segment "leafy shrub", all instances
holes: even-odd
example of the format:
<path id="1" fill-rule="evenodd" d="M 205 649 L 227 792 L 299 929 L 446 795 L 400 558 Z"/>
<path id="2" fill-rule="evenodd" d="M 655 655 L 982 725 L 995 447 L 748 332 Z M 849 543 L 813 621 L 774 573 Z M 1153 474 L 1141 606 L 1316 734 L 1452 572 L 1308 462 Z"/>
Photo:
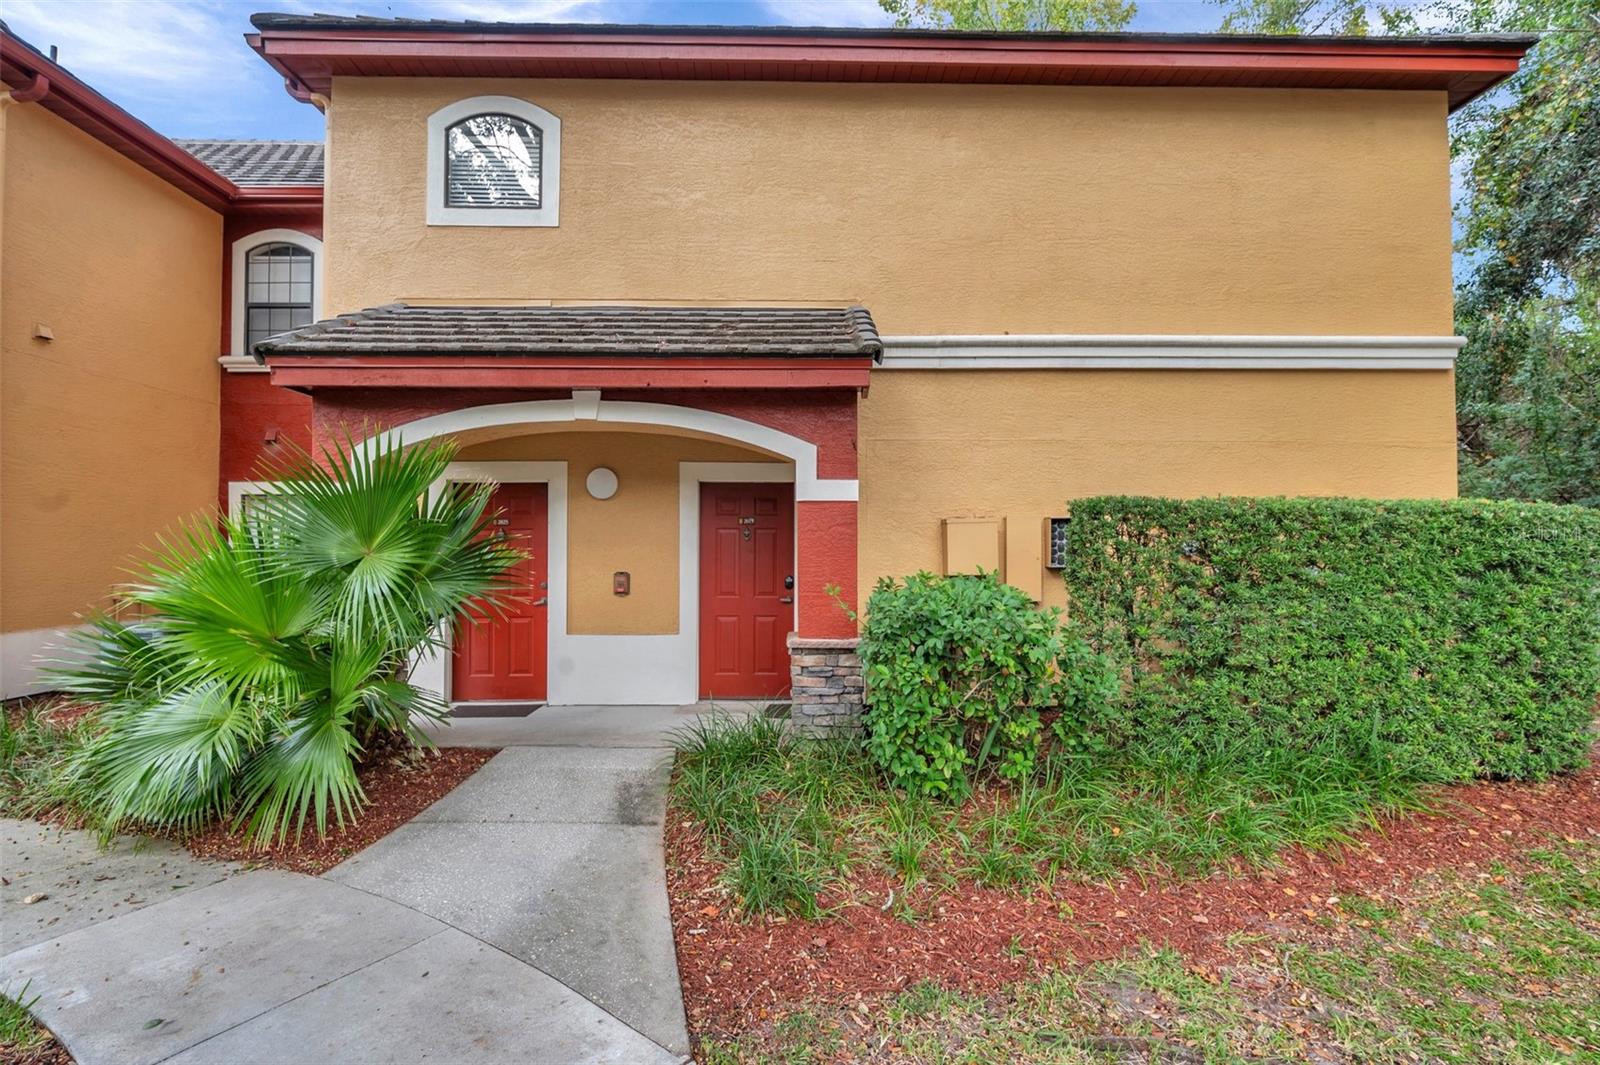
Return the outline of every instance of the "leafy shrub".
<path id="1" fill-rule="evenodd" d="M 326 468 L 304 455 L 278 475 L 275 488 L 243 517 L 197 520 L 172 542 L 124 596 L 148 615 L 131 625 L 106 617 L 94 618 L 55 680 L 65 691 L 99 704 L 102 730 L 74 756 L 69 774 L 87 793 L 90 815 L 109 835 L 125 822 L 187 829 L 230 816 L 261 843 L 301 833 L 309 816 L 320 835 L 331 817 L 344 825 L 365 801 L 354 767 L 363 745 L 379 734 L 415 735 L 412 716 L 443 717 L 444 704 L 406 681 L 406 663 L 477 597 L 503 595 L 502 574 L 522 556 L 512 546 L 487 537 L 489 484 L 426 496 L 454 455 L 447 443 L 431 442 L 404 450 L 329 453 Z"/>
<path id="2" fill-rule="evenodd" d="M 1349 499 L 1169 499 L 1102 497 L 1073 504 L 1066 578 L 1074 618 L 1120 673 L 1124 691 L 1106 725 L 1112 742 L 1154 742 L 1194 750 L 1228 747 L 1246 754 L 1336 746 L 1377 753 L 1422 779 L 1535 778 L 1579 766 L 1593 737 L 1590 728 L 1600 677 L 1600 511 L 1543 504 L 1454 500 L 1381 502 Z"/>
<path id="3" fill-rule="evenodd" d="M 966 792 L 973 771 L 992 766 L 1002 778 L 1021 779 L 1033 770 L 1044 731 L 1042 709 L 1061 708 L 1060 735 L 1077 739 L 1089 733 L 1082 726 L 1099 715 L 1109 692 L 1103 663 L 1061 625 L 1059 610 L 1038 611 L 1024 593 L 991 575 L 942 578 L 921 572 L 902 581 L 880 580 L 868 601 L 860 648 L 864 668 L 869 752 L 892 781 L 914 794 L 939 795 Z"/>

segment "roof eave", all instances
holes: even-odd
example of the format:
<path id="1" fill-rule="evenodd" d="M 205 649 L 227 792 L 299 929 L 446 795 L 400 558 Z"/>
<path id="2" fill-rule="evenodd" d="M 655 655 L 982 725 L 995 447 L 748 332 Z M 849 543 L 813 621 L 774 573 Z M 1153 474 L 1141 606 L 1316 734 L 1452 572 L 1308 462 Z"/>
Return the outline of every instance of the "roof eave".
<path id="1" fill-rule="evenodd" d="M 612 358 L 604 357 L 565 357 L 550 359 L 527 355 L 418 355 L 266 353 L 256 352 L 257 361 L 268 367 L 273 385 L 301 392 L 348 388 L 593 389 L 754 389 L 866 389 L 875 359 L 867 355 L 791 358 L 691 357 Z"/>
<path id="2" fill-rule="evenodd" d="M 225 211 L 238 192 L 238 187 L 59 65 L 8 32 L 0 36 L 0 82 L 17 87 L 33 84 L 41 74 L 49 86 L 37 103 L 200 202 L 219 211 Z"/>
<path id="3" fill-rule="evenodd" d="M 272 186 L 239 186 L 140 120 L 10 32 L 0 33 L 0 80 L 5 86 L 35 90 L 26 97 L 211 209 L 227 214 L 288 210 L 320 211 L 323 201 L 322 185 Z"/>
<path id="4" fill-rule="evenodd" d="M 309 212 L 320 212 L 324 202 L 324 188 L 319 185 L 295 185 L 291 186 L 240 186 L 230 206 L 231 213 L 250 214 L 266 211 L 275 212 L 302 210 Z"/>
<path id="5" fill-rule="evenodd" d="M 1072 78 L 1089 85 L 1102 75 L 1111 84 L 1131 71 L 1150 71 L 1176 85 L 1230 70 L 1292 88 L 1297 77 L 1314 87 L 1346 77 L 1354 88 L 1373 74 L 1423 80 L 1448 93 L 1454 109 L 1512 73 L 1536 37 L 1381 38 L 1254 37 L 1150 34 L 955 34 L 946 32 L 783 30 L 668 27 L 598 27 L 515 25 L 430 26 L 404 22 L 322 25 L 275 16 L 259 17 L 249 43 L 301 93 L 328 94 L 337 64 L 372 59 L 404 62 L 415 76 L 454 76 L 462 60 L 542 71 L 580 71 L 563 75 L 602 78 L 715 78 L 862 81 L 946 80 L 945 73 L 960 72 L 955 80 L 1004 81 Z"/>

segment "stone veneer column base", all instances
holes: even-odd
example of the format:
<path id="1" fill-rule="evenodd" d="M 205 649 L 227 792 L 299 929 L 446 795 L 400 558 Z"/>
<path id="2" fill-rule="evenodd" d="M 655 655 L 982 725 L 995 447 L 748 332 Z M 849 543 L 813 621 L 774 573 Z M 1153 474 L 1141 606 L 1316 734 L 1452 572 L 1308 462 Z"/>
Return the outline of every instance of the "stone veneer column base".
<path id="1" fill-rule="evenodd" d="M 791 659 L 792 704 L 791 722 L 803 734 L 816 736 L 860 734 L 862 728 L 864 685 L 862 662 L 857 650 L 859 642 L 857 638 L 806 638 L 792 634 L 787 638 Z"/>

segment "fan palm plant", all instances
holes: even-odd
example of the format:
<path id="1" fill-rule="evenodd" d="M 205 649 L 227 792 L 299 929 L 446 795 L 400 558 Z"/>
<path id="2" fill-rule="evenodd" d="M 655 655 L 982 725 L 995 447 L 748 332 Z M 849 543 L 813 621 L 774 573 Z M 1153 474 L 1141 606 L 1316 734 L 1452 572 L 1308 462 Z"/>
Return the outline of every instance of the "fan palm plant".
<path id="1" fill-rule="evenodd" d="M 103 615 L 90 620 L 75 653 L 56 667 L 56 680 L 64 689 L 100 705 L 104 729 L 69 768 L 107 834 L 128 823 L 185 830 L 229 817 L 260 846 L 302 834 L 309 817 L 319 835 L 352 819 L 366 801 L 354 768 L 362 750 L 383 733 L 425 742 L 414 722 L 446 715 L 442 700 L 409 684 L 406 664 L 463 613 L 498 609 L 511 593 L 505 574 L 523 556 L 514 546 L 488 536 L 490 485 L 457 486 L 430 494 L 455 453 L 452 444 L 432 441 L 408 448 L 348 447 L 327 452 L 324 465 L 302 452 L 275 474 L 274 486 L 242 515 L 197 521 L 163 543 L 156 559 L 124 596 L 148 615 L 128 624 Z"/>

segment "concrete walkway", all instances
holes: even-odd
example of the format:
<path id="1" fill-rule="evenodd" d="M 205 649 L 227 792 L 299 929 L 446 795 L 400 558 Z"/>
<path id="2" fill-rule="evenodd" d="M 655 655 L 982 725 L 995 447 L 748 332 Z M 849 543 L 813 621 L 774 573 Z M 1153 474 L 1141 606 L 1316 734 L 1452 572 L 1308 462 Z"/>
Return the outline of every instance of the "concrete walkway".
<path id="1" fill-rule="evenodd" d="M 58 833 L 29 822 L 0 821 L 0 869 L 11 883 L 0 893 L 0 989 L 40 996 L 34 1010 L 83 1065 L 104 1063 L 383 1062 L 679 1062 L 689 1052 L 666 897 L 661 839 L 671 730 L 693 721 L 701 707 L 557 708 L 522 719 L 464 719 L 439 739 L 507 747 L 474 776 L 416 819 L 320 878 L 201 862 L 168 845 L 98 852 L 86 833 Z"/>

